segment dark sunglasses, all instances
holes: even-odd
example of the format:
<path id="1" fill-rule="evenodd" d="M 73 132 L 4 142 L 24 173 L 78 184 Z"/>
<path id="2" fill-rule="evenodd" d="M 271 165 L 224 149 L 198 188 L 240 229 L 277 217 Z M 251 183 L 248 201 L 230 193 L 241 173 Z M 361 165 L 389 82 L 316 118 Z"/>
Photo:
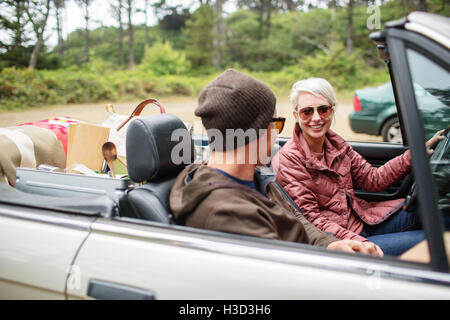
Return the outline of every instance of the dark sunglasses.
<path id="1" fill-rule="evenodd" d="M 297 112 L 299 116 L 302 120 L 307 120 L 311 118 L 312 117 L 314 113 L 314 108 L 315 110 L 316 108 L 318 113 L 321 118 L 327 118 L 331 115 L 332 111 L 332 107 L 328 105 L 320 105 L 315 108 L 313 107 L 306 107 L 301 109 Z"/>
<path id="2" fill-rule="evenodd" d="M 272 117 L 271 122 L 275 122 L 275 127 L 279 134 L 280 133 L 281 133 L 283 129 L 285 124 L 286 118 L 282 117 L 276 117 L 278 118 L 273 118 Z"/>

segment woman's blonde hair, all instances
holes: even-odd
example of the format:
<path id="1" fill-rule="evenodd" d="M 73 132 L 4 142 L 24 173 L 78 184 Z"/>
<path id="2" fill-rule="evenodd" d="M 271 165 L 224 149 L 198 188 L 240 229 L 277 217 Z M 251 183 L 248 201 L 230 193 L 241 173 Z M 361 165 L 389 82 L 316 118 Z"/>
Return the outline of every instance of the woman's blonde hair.
<path id="1" fill-rule="evenodd" d="M 292 87 L 291 92 L 289 97 L 290 101 L 293 111 L 297 111 L 298 103 L 298 97 L 301 92 L 305 92 L 310 93 L 317 96 L 320 96 L 326 99 L 332 107 L 336 107 L 337 101 L 334 90 L 330 83 L 326 80 L 321 78 L 309 78 L 303 80 L 297 81 Z"/>

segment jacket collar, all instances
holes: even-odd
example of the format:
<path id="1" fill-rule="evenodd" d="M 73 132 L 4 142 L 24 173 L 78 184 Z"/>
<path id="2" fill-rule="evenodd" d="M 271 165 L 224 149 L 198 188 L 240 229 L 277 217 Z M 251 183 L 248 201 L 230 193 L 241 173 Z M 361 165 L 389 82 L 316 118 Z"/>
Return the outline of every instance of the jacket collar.
<path id="1" fill-rule="evenodd" d="M 346 143 L 344 139 L 330 129 L 327 132 L 325 137 L 324 148 L 325 157 L 328 167 L 323 167 L 321 163 L 310 149 L 308 144 L 301 131 L 300 127 L 298 123 L 296 123 L 294 128 L 293 139 L 295 145 L 298 150 L 301 160 L 307 168 L 318 170 L 325 170 L 334 171 L 342 175 L 340 168 L 336 168 L 335 164 L 335 160 L 340 157 L 346 152 Z"/>

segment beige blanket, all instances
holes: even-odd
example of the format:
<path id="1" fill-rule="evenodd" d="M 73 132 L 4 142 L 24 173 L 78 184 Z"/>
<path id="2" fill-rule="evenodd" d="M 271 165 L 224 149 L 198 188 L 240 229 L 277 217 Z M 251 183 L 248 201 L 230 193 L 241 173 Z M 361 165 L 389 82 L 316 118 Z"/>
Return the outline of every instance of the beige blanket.
<path id="1" fill-rule="evenodd" d="M 61 142 L 57 138 L 52 130 L 29 125 L 24 126 L 19 126 L 4 128 L 0 128 L 0 182 L 4 182 L 14 186 L 16 181 L 16 167 L 35 168 L 41 164 L 46 164 L 62 168 L 65 168 L 65 152 Z"/>

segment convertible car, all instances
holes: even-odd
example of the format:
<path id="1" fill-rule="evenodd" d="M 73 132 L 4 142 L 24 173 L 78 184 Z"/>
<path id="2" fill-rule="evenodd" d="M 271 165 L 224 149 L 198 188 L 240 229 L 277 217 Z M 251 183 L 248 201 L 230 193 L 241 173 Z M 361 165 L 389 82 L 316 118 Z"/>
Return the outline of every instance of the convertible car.
<path id="1" fill-rule="evenodd" d="M 174 164 L 170 159 L 171 150 L 178 141 L 171 141 L 171 132 L 185 126 L 181 120 L 170 114 L 148 116 L 133 120 L 127 132 L 127 159 L 131 180 L 80 176 L 18 168 L 16 188 L 0 183 L 0 298 L 7 299 L 450 299 L 450 277 L 447 250 L 450 246 L 449 232 L 444 229 L 444 219 L 448 218 L 450 205 L 449 174 L 449 130 L 430 159 L 424 147 L 426 121 L 416 90 L 417 84 L 449 108 L 450 76 L 450 19 L 425 13 L 412 13 L 405 19 L 387 24 L 385 30 L 370 35 L 390 71 L 403 141 L 402 145 L 379 143 L 352 143 L 353 148 L 374 165 L 379 166 L 408 149 L 412 152 L 413 172 L 396 186 L 379 193 L 357 192 L 359 197 L 376 201 L 406 197 L 407 206 L 419 205 L 427 240 L 399 258 L 386 256 L 382 258 L 327 250 L 315 246 L 198 229 L 185 226 L 173 218 L 168 203 L 170 188 L 178 173 L 187 163 Z M 206 158 L 208 150 L 207 139 L 201 136 L 191 140 L 190 148 L 196 150 L 198 159 Z M 261 167 L 254 173 L 259 180 L 274 179 L 270 167 Z M 282 145 L 288 140 L 280 137 L 277 144 Z"/>

